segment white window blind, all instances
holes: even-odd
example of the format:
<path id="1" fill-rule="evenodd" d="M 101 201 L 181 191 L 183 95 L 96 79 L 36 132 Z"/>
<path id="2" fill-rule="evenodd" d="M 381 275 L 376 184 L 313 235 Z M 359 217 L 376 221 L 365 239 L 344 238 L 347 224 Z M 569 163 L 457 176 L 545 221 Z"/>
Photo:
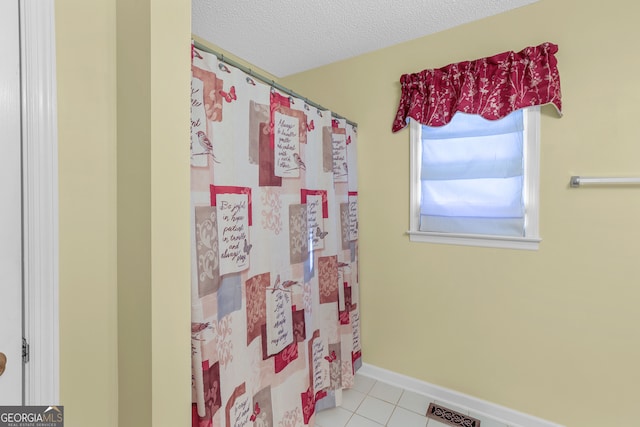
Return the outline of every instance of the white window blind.
<path id="1" fill-rule="evenodd" d="M 457 112 L 450 123 L 441 127 L 422 126 L 421 138 L 422 154 L 420 169 L 420 210 L 419 231 L 428 232 L 490 235 L 524 237 L 526 212 L 523 191 L 525 187 L 524 130 L 523 110 L 518 110 L 495 122 L 476 115 Z"/>

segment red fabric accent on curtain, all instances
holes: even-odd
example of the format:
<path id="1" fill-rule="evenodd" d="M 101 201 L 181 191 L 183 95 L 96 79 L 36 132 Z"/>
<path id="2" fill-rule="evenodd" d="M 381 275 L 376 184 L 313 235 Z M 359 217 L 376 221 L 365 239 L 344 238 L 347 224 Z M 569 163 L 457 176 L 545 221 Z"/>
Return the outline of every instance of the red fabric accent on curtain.
<path id="1" fill-rule="evenodd" d="M 406 126 L 408 116 L 427 126 L 441 126 L 447 124 L 457 111 L 480 115 L 486 119 L 495 120 L 502 118 L 518 109 L 536 105 L 553 104 L 561 115 L 561 98 L 560 81 L 555 54 L 558 49 L 556 44 L 547 42 L 535 47 L 528 47 L 517 53 L 511 51 L 480 59 L 451 64 L 439 69 L 429 69 L 416 73 L 402 75 L 400 80 L 402 88 L 400 101 L 396 117 L 391 131 L 396 132 Z"/>

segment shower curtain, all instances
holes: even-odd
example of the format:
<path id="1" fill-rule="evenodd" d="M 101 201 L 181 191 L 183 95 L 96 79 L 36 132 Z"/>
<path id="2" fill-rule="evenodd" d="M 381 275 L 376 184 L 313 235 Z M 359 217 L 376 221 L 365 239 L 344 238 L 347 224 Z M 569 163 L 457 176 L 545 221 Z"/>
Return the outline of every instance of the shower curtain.
<path id="1" fill-rule="evenodd" d="M 344 120 L 333 118 L 330 111 L 323 111 L 260 82 L 257 78 L 219 60 L 214 56 L 192 46 L 191 131 L 192 291 L 192 426 L 228 426 L 295 427 L 313 424 L 316 411 L 341 404 L 341 390 L 351 386 L 361 361 L 358 268 L 358 199 L 356 175 L 357 128 Z"/>

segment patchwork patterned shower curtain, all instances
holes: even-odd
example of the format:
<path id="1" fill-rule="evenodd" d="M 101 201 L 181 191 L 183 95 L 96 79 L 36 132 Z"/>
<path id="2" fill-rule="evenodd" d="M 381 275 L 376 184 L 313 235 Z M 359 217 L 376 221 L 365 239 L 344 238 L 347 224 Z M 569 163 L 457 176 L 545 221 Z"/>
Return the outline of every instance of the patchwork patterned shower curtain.
<path id="1" fill-rule="evenodd" d="M 332 118 L 330 111 L 320 111 L 263 83 L 238 69 L 218 61 L 217 57 L 192 47 L 191 152 L 192 252 L 192 342 L 193 426 L 245 427 L 250 426 L 296 427 L 313 424 L 316 411 L 339 404 L 342 390 L 352 385 L 355 372 L 361 363 L 358 267 L 358 199 L 356 175 L 357 129 L 342 119 Z"/>

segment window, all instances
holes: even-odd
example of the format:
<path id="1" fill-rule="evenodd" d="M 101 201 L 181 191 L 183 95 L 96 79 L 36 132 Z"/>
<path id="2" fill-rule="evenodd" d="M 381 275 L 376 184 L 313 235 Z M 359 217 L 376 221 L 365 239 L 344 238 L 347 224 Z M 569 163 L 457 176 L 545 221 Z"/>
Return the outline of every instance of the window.
<path id="1" fill-rule="evenodd" d="M 410 239 L 414 241 L 536 250 L 540 241 L 538 229 L 539 145 L 539 106 L 517 110 L 500 120 L 492 121 L 479 116 L 457 112 L 446 126 L 428 128 L 411 119 L 411 200 Z"/>

